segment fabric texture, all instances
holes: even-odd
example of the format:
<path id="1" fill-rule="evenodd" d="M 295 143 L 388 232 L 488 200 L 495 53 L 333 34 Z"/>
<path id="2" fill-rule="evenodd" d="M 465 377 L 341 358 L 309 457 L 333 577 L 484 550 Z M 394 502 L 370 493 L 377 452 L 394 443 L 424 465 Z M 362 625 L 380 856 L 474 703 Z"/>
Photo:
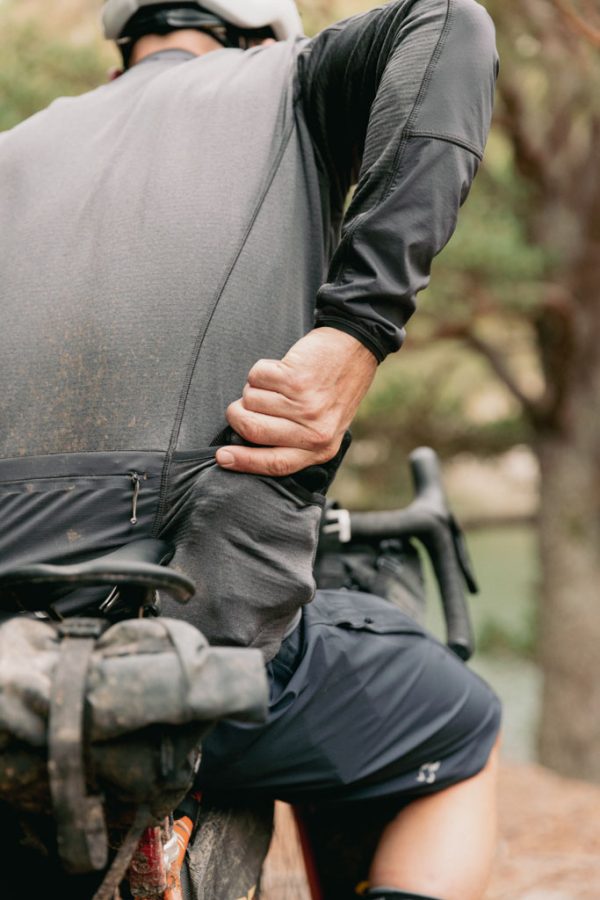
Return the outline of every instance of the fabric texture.
<path id="1" fill-rule="evenodd" d="M 427 282 L 431 260 L 449 238 L 478 164 L 489 125 L 496 61 L 490 18 L 474 0 L 400 0 L 328 29 L 312 41 L 284 42 L 250 51 L 222 50 L 197 57 L 169 50 L 147 58 L 117 80 L 80 97 L 65 98 L 0 137 L 2 185 L 0 259 L 5 310 L 1 371 L 9 399 L 0 452 L 4 456 L 95 450 L 187 450 L 206 446 L 223 422 L 224 408 L 240 394 L 249 367 L 261 356 L 280 357 L 313 323 L 316 294 L 319 322 L 352 331 L 380 358 L 398 346 L 417 293 Z M 347 189 L 358 174 L 357 188 L 338 243 Z"/>
<path id="2" fill-rule="evenodd" d="M 485 765 L 500 728 L 500 703 L 492 690 L 448 649 L 390 603 L 373 596 L 352 591 L 318 591 L 314 601 L 303 612 L 301 625 L 287 638 L 269 668 L 271 691 L 269 719 L 265 725 L 255 726 L 224 722 L 206 739 L 198 785 L 216 791 L 233 792 L 240 798 L 255 792 L 290 802 L 346 803 L 395 796 L 401 803 L 442 789 L 476 774 Z"/>
<path id="3" fill-rule="evenodd" d="M 31 562 L 66 563 L 100 555 L 132 541 L 151 536 L 158 504 L 164 453 L 130 452 L 106 453 L 55 454 L 0 460 L 0 572 Z M 135 488 L 134 476 L 139 477 L 139 486 Z"/>
<path id="4" fill-rule="evenodd" d="M 307 118 L 331 186 L 334 207 L 340 215 L 346 190 L 358 172 L 357 188 L 343 223 L 342 234 L 317 301 L 317 323 L 342 328 L 364 342 L 380 359 L 401 345 L 407 320 L 414 310 L 416 294 L 427 285 L 432 259 L 442 249 L 454 230 L 459 206 L 464 201 L 481 158 L 491 118 L 497 64 L 493 25 L 484 8 L 470 0 L 400 0 L 328 28 L 302 52 L 300 63 Z"/>
<path id="5" fill-rule="evenodd" d="M 163 609 L 167 614 L 183 618 L 200 629 L 213 644 L 261 647 L 266 660 L 273 657 L 298 610 L 312 600 L 315 590 L 313 567 L 324 500 L 324 495 L 306 490 L 292 478 L 277 479 L 227 471 L 217 465 L 213 457 L 193 465 L 187 461 L 177 482 L 177 499 L 169 504 L 170 512 L 161 535 L 175 545 L 176 551 L 172 564 L 193 579 L 197 589 L 195 598 L 184 608 L 163 597 Z"/>
<path id="6" fill-rule="evenodd" d="M 178 769 L 163 811 L 168 811 L 190 786 L 195 756 L 192 751 L 213 723 L 226 715 L 253 722 L 265 720 L 267 688 L 262 655 L 256 651 L 210 647 L 201 634 L 186 623 L 163 618 L 123 621 L 107 629 L 95 642 L 85 684 L 80 685 L 85 694 L 85 749 L 89 778 L 125 803 L 161 801 L 161 782 L 167 783 L 167 757 L 161 760 L 160 740 L 172 740 Z M 34 618 L 16 617 L 0 625 L 0 749 L 3 755 L 0 770 L 0 801 L 25 811 L 48 814 L 47 771 L 48 721 L 62 642 L 79 640 L 75 637 L 61 637 L 60 628 Z"/>

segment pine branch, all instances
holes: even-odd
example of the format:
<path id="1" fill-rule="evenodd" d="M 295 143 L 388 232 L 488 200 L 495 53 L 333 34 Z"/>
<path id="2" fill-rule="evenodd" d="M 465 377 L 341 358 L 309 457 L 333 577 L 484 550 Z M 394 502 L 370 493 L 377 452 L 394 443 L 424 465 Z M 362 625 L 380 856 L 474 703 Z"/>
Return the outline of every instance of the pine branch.
<path id="1" fill-rule="evenodd" d="M 426 338 L 421 340 L 412 333 L 407 344 L 406 350 L 416 350 L 441 340 L 456 340 L 461 341 L 484 358 L 488 363 L 497 377 L 519 403 L 526 414 L 532 418 L 538 418 L 542 412 L 542 403 L 537 399 L 526 394 L 509 368 L 502 353 L 491 344 L 484 340 L 475 333 L 466 322 L 455 321 L 451 322 L 438 321 L 432 332 L 428 334 Z M 425 317 L 423 312 L 421 318 Z"/>
<path id="2" fill-rule="evenodd" d="M 536 418 L 539 414 L 539 402 L 534 398 L 526 394 L 507 365 L 504 356 L 494 346 L 477 335 L 469 329 L 465 329 L 463 339 L 467 345 L 481 355 L 488 363 L 496 375 L 531 418 Z"/>
<path id="3" fill-rule="evenodd" d="M 600 47 L 600 29 L 587 23 L 572 6 L 569 0 L 552 0 L 553 5 L 555 6 L 566 20 L 573 28 L 577 32 L 591 42 L 595 47 Z"/>

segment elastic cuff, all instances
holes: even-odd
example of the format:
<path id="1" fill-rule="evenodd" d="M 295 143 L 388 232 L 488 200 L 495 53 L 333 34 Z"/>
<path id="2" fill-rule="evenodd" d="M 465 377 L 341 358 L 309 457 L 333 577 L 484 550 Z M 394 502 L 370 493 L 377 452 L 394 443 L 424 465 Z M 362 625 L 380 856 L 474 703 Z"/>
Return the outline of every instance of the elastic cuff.
<path id="1" fill-rule="evenodd" d="M 341 331 L 355 338 L 367 348 L 375 357 L 378 363 L 381 363 L 385 358 L 387 354 L 375 340 L 370 333 L 355 323 L 348 320 L 340 318 L 323 316 L 318 318 L 315 322 L 315 328 L 322 327 L 331 327 Z"/>

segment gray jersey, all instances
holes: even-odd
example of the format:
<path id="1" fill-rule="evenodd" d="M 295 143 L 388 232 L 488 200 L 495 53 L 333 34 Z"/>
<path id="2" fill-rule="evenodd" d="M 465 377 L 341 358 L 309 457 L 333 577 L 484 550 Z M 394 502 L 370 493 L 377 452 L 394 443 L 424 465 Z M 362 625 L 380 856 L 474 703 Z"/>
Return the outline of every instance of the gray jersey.
<path id="1" fill-rule="evenodd" d="M 313 324 L 315 296 L 324 276 L 324 245 L 318 180 L 311 143 L 293 102 L 296 45 L 282 42 L 268 51 L 216 51 L 196 59 L 180 51 L 163 52 L 143 61 L 114 82 L 81 97 L 62 99 L 0 139 L 2 184 L 0 264 L 4 326 L 0 334 L 1 381 L 6 403 L 0 440 L 0 457 L 88 451 L 140 450 L 191 449 L 206 446 L 223 426 L 225 406 L 240 395 L 249 367 L 261 356 L 278 358 Z"/>

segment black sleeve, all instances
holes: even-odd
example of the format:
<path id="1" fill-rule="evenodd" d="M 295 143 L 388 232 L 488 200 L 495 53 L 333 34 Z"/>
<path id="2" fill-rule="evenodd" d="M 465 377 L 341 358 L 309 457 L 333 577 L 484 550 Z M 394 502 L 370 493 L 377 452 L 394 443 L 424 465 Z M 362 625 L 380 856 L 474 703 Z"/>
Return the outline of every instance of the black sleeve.
<path id="1" fill-rule="evenodd" d="M 398 0 L 330 27 L 310 41 L 299 57 L 300 98 L 321 169 L 328 182 L 332 208 L 341 212 L 347 190 L 358 174 L 357 189 L 344 218 L 340 241 L 332 259 L 327 280 L 318 293 L 316 324 L 336 327 L 359 338 L 380 360 L 402 345 L 405 324 L 414 310 L 416 294 L 427 285 L 432 261 L 454 232 L 459 207 L 465 199 L 481 159 L 490 124 L 497 65 L 493 26 L 487 12 L 474 0 Z"/>

